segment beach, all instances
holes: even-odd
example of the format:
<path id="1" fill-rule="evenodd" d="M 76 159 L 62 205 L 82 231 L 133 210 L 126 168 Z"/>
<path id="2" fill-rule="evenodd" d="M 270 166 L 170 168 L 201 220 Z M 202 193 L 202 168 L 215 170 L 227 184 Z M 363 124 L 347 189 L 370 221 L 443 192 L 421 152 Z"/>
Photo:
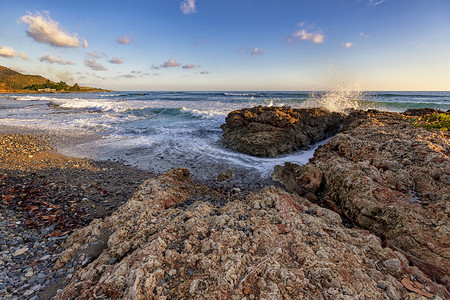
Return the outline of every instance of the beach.
<path id="1" fill-rule="evenodd" d="M 113 282 L 130 275 L 146 265 L 139 255 L 141 248 L 164 263 L 161 268 L 143 270 L 148 278 L 159 277 L 153 293 L 179 298 L 188 293 L 201 297 L 206 288 L 220 296 L 229 293 L 230 285 L 214 277 L 217 270 L 234 272 L 228 279 L 238 294 L 257 297 L 274 293 L 276 285 L 288 294 L 352 295 L 356 293 L 381 295 L 395 293 L 405 295 L 409 289 L 402 279 L 408 274 L 413 282 L 423 282 L 419 292 L 447 296 L 441 285 L 446 279 L 435 281 L 428 278 L 442 278 L 442 271 L 431 263 L 435 258 L 422 248 L 418 260 L 405 249 L 406 242 L 396 239 L 398 231 L 371 231 L 372 224 L 382 223 L 391 211 L 375 210 L 365 224 L 356 213 L 338 205 L 341 199 L 348 199 L 351 209 L 353 191 L 367 186 L 357 184 L 341 189 L 340 174 L 357 182 L 363 171 L 379 185 L 373 191 L 386 191 L 382 195 L 396 195 L 397 215 L 405 211 L 404 206 L 410 204 L 420 217 L 425 211 L 441 211 L 446 199 L 442 192 L 449 186 L 444 175 L 429 175 L 427 164 L 419 170 L 410 170 L 408 160 L 433 164 L 432 170 L 442 168 L 445 174 L 447 132 L 426 130 L 412 125 L 409 114 L 353 111 L 350 116 L 342 114 L 335 129 L 320 138 L 311 137 L 310 146 L 297 146 L 275 157 L 259 157 L 230 150 L 222 139 L 221 126 L 232 109 L 246 106 L 257 94 L 216 95 L 213 101 L 202 100 L 203 94 L 139 93 L 124 93 L 108 95 L 48 95 L 36 98 L 25 95 L 4 98 L 0 113 L 0 192 L 1 196 L 0 277 L 0 296 L 6 299 L 51 299 L 61 288 L 63 295 L 80 296 L 77 286 L 84 285 L 87 298 L 98 290 L 110 297 L 133 292 L 129 284 L 99 283 L 94 270 L 107 270 L 99 275 Z M 244 284 L 246 273 L 257 275 L 255 268 L 272 257 L 280 275 L 288 268 L 297 283 L 289 291 L 281 277 L 266 286 L 253 277 Z M 306 260 L 328 265 L 326 275 L 342 271 L 338 286 L 354 283 L 350 290 L 331 291 L 321 288 L 328 280 L 313 269 L 298 267 Z M 369 145 L 373 136 L 382 136 L 379 145 L 402 145 L 392 158 L 388 148 Z M 378 155 L 380 161 L 369 167 L 357 161 L 359 153 L 367 153 L 368 158 Z M 345 248 L 362 249 L 364 253 L 355 252 L 352 257 L 345 256 L 346 250 L 337 256 L 322 254 Z M 270 122 L 285 130 L 289 122 L 303 122 L 299 116 Z M 447 241 L 436 233 L 436 241 L 420 241 L 440 250 Z M 281 94 L 276 103 L 296 104 L 290 93 Z M 266 109 L 256 108 L 249 114 L 242 110 L 242 117 L 260 112 L 278 110 L 267 105 Z M 273 99 L 264 95 L 250 104 L 270 104 Z M 435 98 L 435 107 L 448 108 L 448 99 Z M 433 232 L 428 227 L 420 227 L 410 234 Z M 272 280 L 270 268 L 264 266 L 264 280 Z M 317 285 L 303 280 L 305 276 L 320 278 Z M 354 268 L 361 271 L 350 279 L 344 276 Z M 285 138 L 275 142 L 278 147 L 296 133 L 288 133 Z M 347 144 L 348 136 L 361 135 L 360 140 Z M 293 110 L 284 105 L 277 113 L 288 114 Z M 408 216 L 405 223 L 387 223 L 409 229 Z M 208 262 L 226 258 L 228 264 L 220 265 Z M 377 260 L 388 266 L 378 273 Z M 292 250 L 292 242 L 308 250 Z M 260 148 L 267 148 L 268 139 L 262 138 Z M 444 222 L 440 212 L 433 222 Z M 246 259 L 236 258 L 234 247 Z M 127 270 L 119 279 L 115 270 Z M 244 124 L 258 122 L 269 118 L 263 117 Z M 439 182 L 443 188 L 428 189 Z M 412 182 L 416 182 L 424 191 L 419 192 Z M 302 251 L 309 253 L 303 259 L 298 256 Z M 272 180 L 271 173 L 277 164 L 276 175 Z M 340 166 L 357 171 L 346 173 Z M 415 173 L 418 179 L 412 179 L 406 175 Z M 424 114 L 437 112 L 433 110 L 419 111 Z M 318 128 L 315 120 L 308 128 Z M 392 172 L 402 169 L 398 178 Z M 275 134 L 263 129 L 269 137 Z M 367 235 L 372 242 L 366 245 Z M 385 136 L 390 131 L 395 137 Z"/>
<path id="2" fill-rule="evenodd" d="M 72 266 L 54 275 L 51 269 L 62 248 L 62 244 L 73 230 L 84 226 L 94 219 L 108 215 L 131 197 L 136 188 L 145 180 L 152 177 L 152 173 L 113 162 L 97 162 L 90 159 L 71 158 L 61 155 L 54 149 L 54 145 L 59 142 L 55 138 L 45 134 L 10 134 L 0 134 L 0 193 L 2 197 L 0 213 L 1 234 L 0 238 L 2 262 L 0 275 L 1 298 L 27 297 L 32 298 L 48 287 L 69 276 L 76 270 Z M 49 293 L 57 292 L 51 289 Z M 9 127 L 8 132 L 14 131 Z"/>

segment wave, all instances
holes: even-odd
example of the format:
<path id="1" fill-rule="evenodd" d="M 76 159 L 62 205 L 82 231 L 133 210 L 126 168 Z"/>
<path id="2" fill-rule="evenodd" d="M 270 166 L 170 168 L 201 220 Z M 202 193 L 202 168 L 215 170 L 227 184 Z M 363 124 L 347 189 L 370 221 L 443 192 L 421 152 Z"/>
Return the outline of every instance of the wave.
<path id="1" fill-rule="evenodd" d="M 229 112 L 229 110 L 211 109 L 206 110 L 202 109 L 198 109 L 182 107 L 181 110 L 182 111 L 188 112 L 197 117 L 206 119 L 210 119 L 217 118 L 217 117 L 224 118 Z"/>
<path id="2" fill-rule="evenodd" d="M 392 98 L 390 97 L 397 98 L 432 98 L 430 99 L 437 98 L 446 98 L 450 100 L 450 93 L 446 92 L 424 92 L 424 94 L 417 94 L 419 93 L 412 94 L 411 92 L 393 93 L 386 93 L 368 92 L 367 95 L 370 96 L 388 98 Z"/>

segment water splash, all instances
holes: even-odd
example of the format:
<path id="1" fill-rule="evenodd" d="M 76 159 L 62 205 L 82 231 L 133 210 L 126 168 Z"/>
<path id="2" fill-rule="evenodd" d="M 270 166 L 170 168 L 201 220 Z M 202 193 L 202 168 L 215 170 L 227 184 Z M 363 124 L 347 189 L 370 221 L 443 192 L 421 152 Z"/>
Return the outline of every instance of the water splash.
<path id="1" fill-rule="evenodd" d="M 303 102 L 301 105 L 302 108 L 321 107 L 325 108 L 331 111 L 345 113 L 353 109 L 362 109 L 362 103 L 364 100 L 365 96 L 360 87 L 360 84 L 356 82 L 351 82 L 349 83 L 343 83 L 327 91 L 323 92 L 312 92 L 309 99 Z"/>

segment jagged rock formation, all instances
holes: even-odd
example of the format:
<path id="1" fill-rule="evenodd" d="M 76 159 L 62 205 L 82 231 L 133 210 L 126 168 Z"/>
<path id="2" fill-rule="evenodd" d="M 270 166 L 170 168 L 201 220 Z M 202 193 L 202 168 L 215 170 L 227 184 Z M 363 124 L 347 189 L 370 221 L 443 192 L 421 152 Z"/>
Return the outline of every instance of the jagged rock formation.
<path id="1" fill-rule="evenodd" d="M 216 201 L 221 195 L 190 181 L 187 170 L 177 169 L 146 181 L 130 200 L 110 216 L 102 220 L 95 220 L 88 226 L 74 233 L 67 241 L 66 249 L 55 266 L 55 270 L 69 262 L 80 266 L 70 283 L 57 295 L 56 299 L 295 299 L 425 299 L 430 296 L 437 300 L 445 297 L 442 287 L 433 283 L 415 267 L 409 267 L 407 259 L 399 252 L 382 246 L 378 238 L 364 230 L 344 228 L 338 214 L 313 204 L 305 199 L 268 186 L 259 193 L 248 195 L 245 199 L 229 198 L 225 201 Z"/>
<path id="2" fill-rule="evenodd" d="M 226 118 L 225 123 L 221 127 L 223 131 L 223 142 L 226 147 L 236 151 L 256 156 L 267 157 L 273 157 L 279 154 L 292 152 L 301 149 L 306 149 L 311 145 L 336 133 L 339 129 L 343 118 L 343 114 L 329 111 L 321 108 L 301 109 L 294 109 L 283 107 L 265 107 L 260 106 L 252 108 L 247 108 L 231 112 Z"/>
<path id="3" fill-rule="evenodd" d="M 342 131 L 318 149 L 308 164 L 303 167 L 288 163 L 283 167 L 277 165 L 272 178 L 283 183 L 288 189 L 306 197 L 327 203 L 337 211 L 345 215 L 358 225 L 385 239 L 385 243 L 405 254 L 411 263 L 419 267 L 431 277 L 450 288 L 450 230 L 448 217 L 450 212 L 450 135 L 448 131 L 428 130 L 410 125 L 408 120 L 412 114 L 426 115 L 426 110 L 408 111 L 407 115 L 370 110 L 366 112 L 360 111 L 351 113 L 345 121 Z"/>

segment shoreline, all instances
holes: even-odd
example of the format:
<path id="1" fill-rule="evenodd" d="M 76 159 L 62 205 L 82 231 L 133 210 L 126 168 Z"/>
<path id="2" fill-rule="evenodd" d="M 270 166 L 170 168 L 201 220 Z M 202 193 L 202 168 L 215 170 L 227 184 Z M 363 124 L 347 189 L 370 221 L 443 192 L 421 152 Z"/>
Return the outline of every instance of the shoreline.
<path id="1" fill-rule="evenodd" d="M 342 217 L 326 208 L 329 198 L 317 190 L 328 173 L 324 173 L 310 161 L 306 167 L 323 174 L 314 183 L 317 187 L 295 201 L 285 194 L 286 189 L 267 188 L 251 194 L 251 187 L 256 188 L 261 182 L 255 183 L 248 189 L 240 189 L 223 173 L 223 181 L 211 179 L 208 183 L 190 179 L 187 169 L 175 169 L 157 177 L 150 173 L 115 161 L 96 161 L 91 158 L 68 157 L 57 151 L 58 147 L 74 145 L 83 137 L 86 142 L 100 137 L 86 135 L 82 132 L 48 132 L 33 128 L 7 126 L 0 129 L 0 245 L 0 296 L 6 299 L 17 297 L 25 299 L 50 299 L 64 289 L 63 295 L 74 293 L 74 282 L 83 282 L 81 274 L 96 264 L 103 264 L 109 270 L 128 261 L 121 252 L 111 256 L 105 248 L 114 249 L 130 237 L 137 240 L 129 245 L 141 245 L 141 231 L 144 236 L 166 231 L 166 225 L 155 231 L 152 224 L 168 223 L 172 228 L 160 238 L 167 239 L 166 244 L 176 246 L 188 235 L 177 233 L 184 228 L 194 234 L 187 240 L 197 246 L 210 240 L 203 235 L 199 236 L 197 226 L 181 226 L 187 222 L 184 214 L 196 216 L 200 223 L 217 225 L 215 232 L 228 235 L 234 231 L 240 236 L 242 230 L 250 243 L 260 234 L 274 234 L 273 240 L 283 239 L 292 230 L 290 221 L 284 219 L 286 211 L 292 209 L 290 217 L 316 231 L 315 225 L 304 223 L 311 217 L 328 220 L 323 223 L 327 228 L 323 236 L 328 236 L 330 220 L 335 226 L 353 235 L 365 231 L 358 224 L 352 229 Z M 372 258 L 372 252 L 364 254 L 374 262 L 362 267 L 370 274 L 381 258 L 388 267 L 384 275 L 397 277 L 396 288 L 410 291 L 408 282 L 401 278 L 407 273 L 413 282 L 418 280 L 427 286 L 413 291 L 430 295 L 440 289 L 439 293 L 447 295 L 445 290 L 429 279 L 421 271 L 432 277 L 434 269 L 423 264 L 411 263 L 409 254 L 390 244 L 391 238 L 369 231 L 382 239 L 375 245 L 385 254 Z M 373 136 L 376 126 L 357 127 L 359 120 L 371 121 L 373 117 L 364 114 L 375 114 L 377 126 L 386 121 L 385 127 L 395 129 L 391 134 L 404 134 L 405 130 L 422 136 L 409 152 L 419 157 L 427 154 L 428 144 L 422 140 L 426 134 L 437 146 L 447 133 L 439 132 L 431 133 L 410 125 L 405 117 L 383 112 L 369 111 L 360 116 L 357 111 L 351 115 L 336 138 L 345 138 L 345 132 L 354 129 L 357 133 Z M 425 200 L 426 194 L 420 202 L 407 204 L 400 201 L 399 214 L 406 207 L 425 210 L 438 204 Z M 245 222 L 256 226 L 258 217 L 263 224 L 275 224 L 274 230 L 249 232 Z M 387 284 L 380 275 L 370 284 L 374 289 L 369 293 L 386 291 Z M 330 146 L 335 142 L 329 141 L 315 152 L 316 160 L 324 150 L 327 157 L 340 147 Z M 119 235 L 124 241 L 109 239 L 111 231 L 129 230 L 129 234 Z M 377 173 L 388 172 L 389 166 L 382 165 L 373 169 L 375 178 L 382 178 Z M 437 151 L 430 161 L 437 166 L 446 160 Z M 181 264 L 165 271 L 185 277 Z M 392 193 L 407 197 L 404 193 L 395 186 Z M 249 255 L 246 241 L 242 246 L 243 255 Z M 178 253 L 183 256 L 192 250 L 191 246 Z M 211 255 L 203 253 L 203 246 L 195 248 L 199 255 Z M 428 231 L 420 227 L 415 229 L 415 234 Z M 223 214 L 234 221 L 222 222 Z M 295 268 L 296 272 L 309 272 L 309 269 Z M 383 186 L 375 191 L 391 187 L 387 181 Z M 249 206 L 249 200 L 263 197 Z M 383 138 L 387 134 L 383 131 L 376 135 Z M 265 213 L 276 214 L 270 220 Z M 381 250 L 381 240 L 388 245 Z M 290 264 L 292 258 L 279 262 Z M 177 221 L 169 222 L 169 218 L 181 218 Z M 166 288 L 176 287 L 171 283 L 167 283 Z M 145 222 L 136 228 L 135 222 Z M 94 282 L 88 278 L 87 287 Z M 351 153 L 354 146 L 345 148 Z M 278 198 L 275 205 L 275 211 L 272 200 Z M 306 205 L 300 209 L 297 202 Z M 422 143 L 425 150 L 417 148 Z M 410 165 L 404 158 L 405 167 Z M 128 218 L 137 218 L 132 223 Z M 316 258 L 321 262 L 326 257 Z M 341 160 L 340 152 L 335 154 Z M 296 235 L 304 234 L 302 229 Z"/>
<path id="2" fill-rule="evenodd" d="M 55 262 L 63 250 L 65 241 L 74 230 L 85 227 L 94 219 L 101 219 L 109 215 L 130 199 L 138 187 L 147 179 L 154 178 L 155 174 L 114 160 L 105 161 L 70 156 L 68 151 L 59 151 L 81 141 L 88 142 L 102 137 L 84 132 L 51 132 L 41 129 L 10 126 L 3 126 L 0 131 L 0 257 L 9 263 L 0 264 L 0 291 L 0 296 L 6 299 L 17 297 L 28 299 L 49 299 L 56 295 L 58 289 L 64 287 L 76 271 L 75 267 L 70 265 L 59 270 L 55 275 L 52 269 Z M 260 188 L 259 183 L 247 188 L 235 188 L 230 179 L 219 180 L 213 178 L 204 182 L 210 189 L 224 195 L 245 196 L 252 190 Z"/>
<path id="3" fill-rule="evenodd" d="M 76 93 L 74 94 L 83 93 L 101 93 L 101 92 L 105 93 L 116 92 L 113 90 L 97 90 L 93 89 L 95 90 L 79 91 L 74 91 L 54 92 L 43 92 L 28 90 L 0 90 L 0 94 L 67 94 Z"/>
<path id="4" fill-rule="evenodd" d="M 0 255 L 2 259 L 0 265 L 0 297 L 6 299 L 13 297 L 24 299 L 32 299 L 46 289 L 48 295 L 55 294 L 65 279 L 70 279 L 76 268 L 70 267 L 60 271 L 55 275 L 51 268 L 63 249 L 63 244 L 73 230 L 86 226 L 94 219 L 108 216 L 119 206 L 126 202 L 142 182 L 154 176 L 151 173 L 118 163 L 97 161 L 91 159 L 67 157 L 55 151 L 54 144 L 65 142 L 61 138 L 60 142 L 55 135 L 51 136 L 36 130 L 24 130 L 19 134 L 19 129 L 10 127 L 0 130 L 0 221 Z"/>

